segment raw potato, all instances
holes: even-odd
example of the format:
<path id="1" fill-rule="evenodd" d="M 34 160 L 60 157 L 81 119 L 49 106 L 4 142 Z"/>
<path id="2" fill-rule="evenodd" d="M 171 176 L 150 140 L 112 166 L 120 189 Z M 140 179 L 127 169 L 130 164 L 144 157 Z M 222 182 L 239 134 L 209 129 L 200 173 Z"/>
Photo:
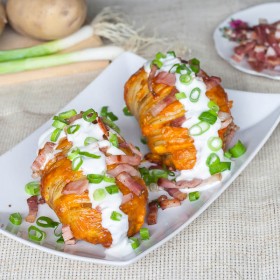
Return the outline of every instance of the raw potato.
<path id="1" fill-rule="evenodd" d="M 2 5 L 1 0 L 0 1 L 0 35 L 1 35 L 4 29 L 5 25 L 7 22 L 5 11 L 3 4 Z"/>
<path id="2" fill-rule="evenodd" d="M 87 12 L 87 6 L 85 0 L 8 0 L 7 3 L 6 10 L 9 22 L 16 31 L 24 35 L 38 39 L 46 40 L 50 40 L 62 38 L 75 32 L 81 27 L 85 20 Z"/>

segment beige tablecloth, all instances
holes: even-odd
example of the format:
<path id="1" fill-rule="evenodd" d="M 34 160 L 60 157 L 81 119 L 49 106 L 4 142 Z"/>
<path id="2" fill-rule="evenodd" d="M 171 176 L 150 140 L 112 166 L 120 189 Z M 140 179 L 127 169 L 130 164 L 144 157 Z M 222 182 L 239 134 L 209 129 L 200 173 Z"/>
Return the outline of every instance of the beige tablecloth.
<path id="1" fill-rule="evenodd" d="M 0 234 L 0 279 L 155 279 L 280 279 L 280 141 L 280 130 L 278 126 L 274 133 L 253 161 L 218 200 L 192 224 L 170 241 L 138 262 L 128 267 L 122 268 L 91 264 L 67 259 L 42 252 L 21 244 Z M 151 35 L 154 28 L 158 35 L 180 41 L 192 49 L 192 56 L 200 58 L 204 69 L 214 75 L 222 77 L 224 87 L 250 91 L 280 93 L 280 82 L 244 74 L 232 68 L 217 55 L 214 46 L 212 35 L 217 24 L 234 12 L 265 1 L 252 0 L 168 1 L 95 0 L 89 2 L 91 15 L 97 14 L 103 6 L 118 5 L 139 26 L 143 24 L 148 27 L 146 33 Z M 0 88 L 0 154 L 10 149 L 47 120 L 92 81 L 98 73 L 89 73 L 70 77 L 32 82 Z M 146 50 L 146 56 L 151 56 L 151 50 Z M 5 191 L 6 186 L 1 186 L 1 192 Z"/>

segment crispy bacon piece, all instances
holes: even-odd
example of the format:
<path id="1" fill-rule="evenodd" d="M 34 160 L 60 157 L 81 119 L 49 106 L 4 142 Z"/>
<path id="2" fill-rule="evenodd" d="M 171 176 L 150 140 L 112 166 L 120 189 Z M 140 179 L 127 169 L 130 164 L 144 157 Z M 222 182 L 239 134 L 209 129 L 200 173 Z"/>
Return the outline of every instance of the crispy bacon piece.
<path id="1" fill-rule="evenodd" d="M 186 117 L 185 116 L 181 116 L 183 117 L 180 117 L 170 122 L 170 126 L 173 127 L 181 127 L 184 122 L 186 121 Z"/>
<path id="2" fill-rule="evenodd" d="M 165 178 L 159 178 L 157 183 L 158 185 L 159 186 L 163 188 L 176 188 L 176 183 L 169 180 Z"/>
<path id="3" fill-rule="evenodd" d="M 162 210 L 164 210 L 168 208 L 180 206 L 181 205 L 181 201 L 177 199 L 173 198 L 175 199 L 167 199 L 160 202 L 159 204 Z"/>
<path id="4" fill-rule="evenodd" d="M 160 72 L 155 78 L 155 80 L 154 78 L 155 83 L 160 83 L 170 86 L 174 86 L 176 81 L 176 77 L 174 73 L 162 72 Z"/>
<path id="5" fill-rule="evenodd" d="M 83 112 L 80 113 L 75 115 L 71 117 L 66 120 L 68 124 L 71 124 L 75 121 L 82 118 Z"/>
<path id="6" fill-rule="evenodd" d="M 158 202 L 157 201 L 153 201 L 148 204 L 148 209 L 147 224 L 149 225 L 153 225 L 157 223 L 158 206 Z"/>
<path id="7" fill-rule="evenodd" d="M 182 201 L 186 199 L 187 197 L 187 193 L 184 193 L 179 190 L 180 189 L 174 188 L 166 188 L 165 191 L 167 191 L 168 194 L 174 198 L 180 200 L 178 201 Z"/>
<path id="8" fill-rule="evenodd" d="M 128 164 L 119 164 L 118 166 L 113 169 L 109 170 L 107 170 L 107 173 L 113 177 L 117 177 L 120 173 L 124 172 L 124 171 L 128 173 L 129 175 L 137 177 L 140 177 L 140 172 L 137 170 L 132 166 Z"/>
<path id="9" fill-rule="evenodd" d="M 63 194 L 67 194 L 65 195 L 71 194 L 75 194 L 79 195 L 84 193 L 84 192 L 88 190 L 89 182 L 87 179 L 79 179 L 81 180 L 73 181 L 69 183 L 63 188 L 62 193 Z"/>
<path id="10" fill-rule="evenodd" d="M 106 137 L 108 138 L 109 136 L 109 131 L 103 121 L 101 117 L 98 117 L 97 120 L 99 126 L 103 132 Z"/>
<path id="11" fill-rule="evenodd" d="M 194 179 L 190 181 L 186 180 L 178 181 L 176 184 L 177 188 L 192 188 L 196 187 L 202 183 L 202 179 L 196 178 L 194 178 Z"/>
<path id="12" fill-rule="evenodd" d="M 39 150 L 38 155 L 34 161 L 31 167 L 33 174 L 38 174 L 40 171 L 42 167 L 45 163 L 49 155 L 52 154 L 55 148 L 56 144 L 51 142 L 46 142 L 46 143 L 43 148 Z"/>
<path id="13" fill-rule="evenodd" d="M 31 197 L 27 199 L 27 203 L 29 208 L 29 212 L 27 217 L 25 218 L 26 222 L 31 223 L 35 222 L 37 216 L 38 210 L 38 196 L 31 196 Z"/>
<path id="14" fill-rule="evenodd" d="M 63 225 L 62 228 L 62 236 L 66 245 L 74 245 L 76 243 L 76 239 L 74 238 L 73 234 L 69 225 Z"/>
<path id="15" fill-rule="evenodd" d="M 141 157 L 140 157 L 137 155 L 130 156 L 126 155 L 108 155 L 110 156 L 106 157 L 106 163 L 107 165 L 118 164 L 128 164 L 134 166 L 138 166 L 141 162 Z"/>
<path id="16" fill-rule="evenodd" d="M 121 172 L 116 178 L 116 179 L 128 188 L 135 194 L 138 196 L 140 196 L 144 190 L 144 186 L 143 186 L 132 178 L 127 172 Z"/>

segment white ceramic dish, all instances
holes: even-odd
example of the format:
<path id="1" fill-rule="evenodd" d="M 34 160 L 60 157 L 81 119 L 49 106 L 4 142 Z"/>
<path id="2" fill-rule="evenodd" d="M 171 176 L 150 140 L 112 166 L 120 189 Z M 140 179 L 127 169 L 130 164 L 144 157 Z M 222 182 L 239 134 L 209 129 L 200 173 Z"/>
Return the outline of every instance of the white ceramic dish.
<path id="1" fill-rule="evenodd" d="M 170 239 L 185 228 L 214 202 L 249 163 L 265 143 L 279 122 L 280 116 L 280 95 L 274 94 L 258 94 L 231 90 L 227 90 L 230 99 L 234 100 L 233 114 L 236 122 L 240 127 L 236 137 L 244 142 L 248 149 L 245 155 L 237 160 L 231 175 L 220 185 L 202 193 L 200 200 L 191 203 L 187 199 L 181 207 L 173 208 L 160 212 L 157 225 L 149 226 L 151 235 L 150 241 L 144 241 L 135 254 L 130 255 L 122 259 L 110 259 L 106 258 L 102 247 L 79 241 L 75 246 L 58 246 L 52 234 L 41 244 L 35 244 L 27 239 L 27 229 L 30 224 L 24 223 L 19 227 L 12 226 L 8 220 L 10 213 L 19 212 L 24 216 L 29 212 L 26 201 L 28 197 L 24 190 L 24 185 L 32 180 L 30 167 L 35 157 L 38 138 L 51 124 L 51 120 L 44 125 L 12 149 L 0 157 L 1 183 L 0 189 L 1 193 L 0 200 L 0 233 L 12 238 L 18 241 L 46 252 L 72 259 L 121 266 L 130 264 L 138 260 Z M 124 116 L 122 110 L 124 106 L 123 93 L 123 87 L 126 80 L 144 63 L 144 59 L 130 53 L 126 53 L 117 59 L 95 80 L 61 111 L 72 108 L 80 110 L 92 107 L 99 111 L 105 104 L 120 118 L 117 122 L 121 129 L 123 136 L 129 141 L 140 147 L 144 153 L 148 150 L 140 141 L 140 131 L 136 120 L 132 117 Z M 39 216 L 44 215 L 57 219 L 52 210 L 46 204 L 39 208 Z M 152 198 L 156 193 L 151 193 Z"/>
<path id="2" fill-rule="evenodd" d="M 258 24 L 260 18 L 267 19 L 270 24 L 280 19 L 280 3 L 275 2 L 273 3 L 268 3 L 255 6 L 249 8 L 238 12 L 230 16 L 225 20 L 221 23 L 218 26 L 215 30 L 213 35 L 216 49 L 220 56 L 234 67 L 239 70 L 246 73 L 254 75 L 266 77 L 271 79 L 280 80 L 280 68 L 276 71 L 270 70 L 264 70 L 261 72 L 254 71 L 250 66 L 245 59 L 238 63 L 231 58 L 234 53 L 233 49 L 238 44 L 230 41 L 228 39 L 223 37 L 220 28 L 228 26 L 231 19 L 240 19 L 249 23 L 249 25 L 254 25 Z"/>

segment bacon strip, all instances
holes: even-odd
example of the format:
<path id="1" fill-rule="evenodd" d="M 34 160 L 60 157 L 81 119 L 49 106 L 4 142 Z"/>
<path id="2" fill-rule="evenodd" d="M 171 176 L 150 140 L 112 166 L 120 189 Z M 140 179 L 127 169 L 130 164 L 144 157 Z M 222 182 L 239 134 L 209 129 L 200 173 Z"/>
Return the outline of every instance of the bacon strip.
<path id="1" fill-rule="evenodd" d="M 169 195 L 176 199 L 179 199 L 177 200 L 182 201 L 186 199 L 187 198 L 187 194 L 182 192 L 176 188 L 166 188 L 165 191 L 167 191 Z"/>
<path id="2" fill-rule="evenodd" d="M 108 138 L 109 136 L 109 131 L 103 121 L 101 117 L 98 117 L 97 120 L 99 126 L 103 132 L 106 137 Z"/>
<path id="3" fill-rule="evenodd" d="M 162 210 L 164 210 L 168 208 L 180 206 L 181 205 L 181 201 L 177 199 L 173 198 L 175 199 L 167 199 L 160 202 L 159 204 Z"/>
<path id="4" fill-rule="evenodd" d="M 122 205 L 132 200 L 133 198 L 133 194 L 131 193 L 129 193 L 125 195 L 122 197 L 122 200 L 121 205 Z"/>
<path id="5" fill-rule="evenodd" d="M 141 162 L 141 157 L 140 157 L 137 155 L 130 156 L 126 155 L 110 155 L 104 160 L 106 160 L 106 164 L 109 165 L 115 164 L 119 164 L 123 163 L 124 164 L 128 164 L 134 166 L 138 166 Z"/>
<path id="6" fill-rule="evenodd" d="M 32 223 L 35 222 L 37 216 L 38 210 L 38 196 L 31 196 L 31 197 L 27 199 L 27 203 L 29 208 L 29 212 L 27 217 L 25 218 L 26 222 Z"/>
<path id="7" fill-rule="evenodd" d="M 158 205 L 157 201 L 153 201 L 148 204 L 148 209 L 147 224 L 149 225 L 153 225 L 157 223 L 158 206 Z"/>
<path id="8" fill-rule="evenodd" d="M 37 174 L 41 169 L 50 154 L 52 154 L 56 146 L 56 144 L 51 142 L 46 142 L 43 148 L 39 150 L 38 155 L 34 161 L 31 167 L 32 170 L 34 174 Z"/>
<path id="9" fill-rule="evenodd" d="M 81 180 L 73 181 L 69 183 L 63 188 L 62 193 L 63 194 L 67 194 L 65 195 L 71 194 L 75 194 L 79 195 L 83 193 L 88 190 L 89 182 L 87 179 L 79 179 Z"/>
<path id="10" fill-rule="evenodd" d="M 176 81 L 176 77 L 174 73 L 164 72 L 160 72 L 155 78 L 155 83 L 160 83 L 170 86 L 174 86 Z"/>
<path id="11" fill-rule="evenodd" d="M 119 164 L 118 166 L 113 169 L 109 170 L 107 170 L 107 173 L 113 177 L 116 177 L 121 173 L 125 171 L 126 172 L 131 176 L 140 177 L 140 172 L 130 165 L 128 164 Z"/>
<path id="12" fill-rule="evenodd" d="M 177 188 L 193 188 L 197 186 L 202 183 L 202 179 L 194 178 L 194 179 L 190 181 L 186 180 L 178 181 L 176 184 Z"/>
<path id="13" fill-rule="evenodd" d="M 135 195 L 140 196 L 144 190 L 144 186 L 143 186 L 139 183 L 134 180 L 127 172 L 121 172 L 116 178 L 116 179 L 132 191 Z"/>
<path id="14" fill-rule="evenodd" d="M 75 237 L 74 237 L 70 227 L 69 225 L 63 225 L 62 228 L 62 236 L 66 245 L 73 245 L 77 242 L 76 241 Z"/>
<path id="15" fill-rule="evenodd" d="M 83 112 L 80 113 L 75 115 L 71 117 L 66 120 L 69 125 L 73 123 L 75 121 L 82 118 Z"/>
<path id="16" fill-rule="evenodd" d="M 175 127 L 181 127 L 184 122 L 186 121 L 186 117 L 185 116 L 181 116 L 183 117 L 180 117 L 170 122 L 170 126 Z"/>

